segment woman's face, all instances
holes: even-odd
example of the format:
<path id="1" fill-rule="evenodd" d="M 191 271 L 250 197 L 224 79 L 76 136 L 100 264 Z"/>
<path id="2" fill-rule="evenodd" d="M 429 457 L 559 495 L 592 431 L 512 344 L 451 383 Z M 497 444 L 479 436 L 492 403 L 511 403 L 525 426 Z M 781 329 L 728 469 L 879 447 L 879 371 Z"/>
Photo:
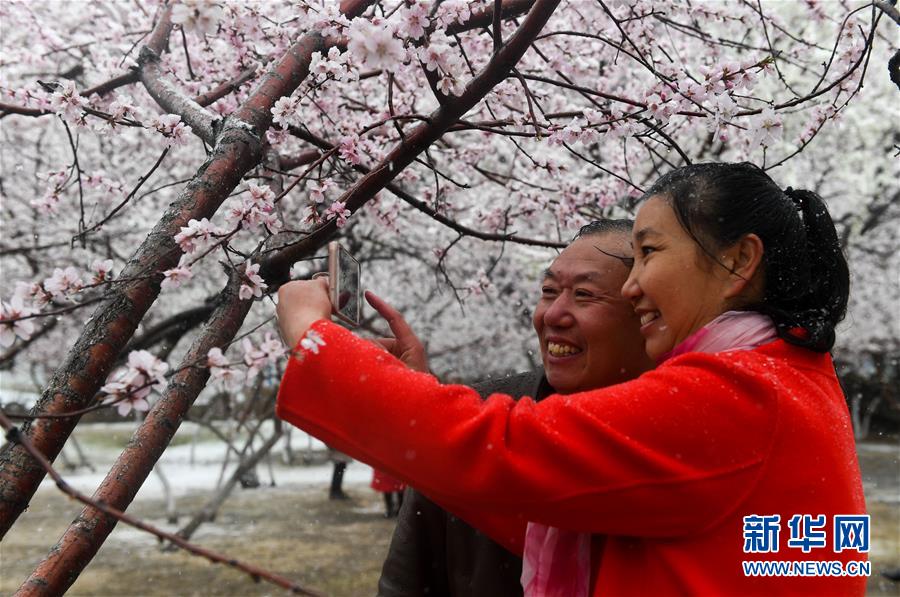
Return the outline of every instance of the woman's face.
<path id="1" fill-rule="evenodd" d="M 650 357 L 658 360 L 694 332 L 726 310 L 729 272 L 706 256 L 680 224 L 669 202 L 663 196 L 654 196 L 644 203 L 637 214 L 633 231 L 634 266 L 622 289 L 623 296 L 630 300 L 641 321 L 640 331 L 646 340 L 645 349 Z"/>

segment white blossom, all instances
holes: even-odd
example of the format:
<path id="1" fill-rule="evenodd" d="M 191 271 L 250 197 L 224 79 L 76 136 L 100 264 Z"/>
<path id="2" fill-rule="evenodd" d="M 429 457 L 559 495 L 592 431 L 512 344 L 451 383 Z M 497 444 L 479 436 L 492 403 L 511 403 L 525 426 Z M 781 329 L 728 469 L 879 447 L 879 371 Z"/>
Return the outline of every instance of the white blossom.
<path id="1" fill-rule="evenodd" d="M 211 0 L 182 0 L 172 7 L 171 18 L 173 23 L 179 24 L 186 30 L 192 30 L 201 35 L 215 33 L 218 24 L 225 14 L 219 5 Z"/>

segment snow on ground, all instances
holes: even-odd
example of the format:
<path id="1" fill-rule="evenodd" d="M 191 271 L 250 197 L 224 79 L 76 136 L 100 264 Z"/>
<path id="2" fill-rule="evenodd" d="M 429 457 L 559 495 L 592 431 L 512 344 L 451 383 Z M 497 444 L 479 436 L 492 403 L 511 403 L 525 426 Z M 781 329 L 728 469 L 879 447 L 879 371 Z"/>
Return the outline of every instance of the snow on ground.
<path id="1" fill-rule="evenodd" d="M 158 464 L 176 497 L 199 491 L 210 491 L 217 486 L 227 449 L 224 443 L 201 431 L 196 442 L 190 441 L 196 432 L 196 424 L 184 423 L 174 439 L 188 442 L 170 446 L 163 454 Z M 270 457 L 274 479 L 279 486 L 329 486 L 334 466 L 327 459 L 325 444 L 294 428 L 291 441 L 296 463 L 287 466 L 284 459 L 286 438 L 282 438 L 273 449 Z M 127 436 L 136 428 L 136 423 L 97 423 L 78 426 L 81 433 L 80 444 L 94 471 L 82 466 L 70 471 L 57 466 L 57 470 L 72 487 L 90 496 L 100 484 L 123 448 L 100 440 L 111 435 Z M 368 486 L 372 476 L 372 468 L 355 460 L 347 467 L 344 477 L 344 486 Z M 139 490 L 135 500 L 161 499 L 165 497 L 163 484 L 156 474 L 151 474 Z M 256 469 L 261 483 L 268 484 L 270 471 L 264 459 Z M 222 479 L 226 480 L 236 467 L 236 456 L 232 453 Z M 40 486 L 39 491 L 59 491 L 48 476 Z M 272 431 L 265 427 L 259 436 L 266 439 Z M 300 459 L 305 455 L 313 464 L 303 464 Z M 74 451 L 68 451 L 69 460 L 76 460 Z M 238 441 L 235 445 L 241 450 L 244 442 Z"/>

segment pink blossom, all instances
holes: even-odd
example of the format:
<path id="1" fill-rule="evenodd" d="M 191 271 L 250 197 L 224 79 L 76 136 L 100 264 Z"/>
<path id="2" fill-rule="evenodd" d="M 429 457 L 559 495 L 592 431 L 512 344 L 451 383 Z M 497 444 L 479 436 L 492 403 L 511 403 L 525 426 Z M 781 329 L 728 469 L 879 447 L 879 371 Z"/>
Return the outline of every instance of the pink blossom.
<path id="1" fill-rule="evenodd" d="M 314 77 L 317 82 L 321 83 L 329 79 L 345 81 L 354 79 L 358 74 L 347 67 L 347 54 L 342 53 L 338 48 L 333 46 L 329 50 L 327 56 L 319 52 L 313 53 L 310 68 L 310 74 Z"/>
<path id="2" fill-rule="evenodd" d="M 248 188 L 250 194 L 251 202 L 259 207 L 268 211 L 273 207 L 273 202 L 275 195 L 273 191 L 267 186 L 261 186 L 255 183 L 249 183 Z"/>
<path id="3" fill-rule="evenodd" d="M 340 4 L 336 2 L 325 2 L 323 5 L 314 7 L 307 4 L 299 10 L 306 9 L 307 15 L 310 19 L 309 28 L 314 31 L 318 31 L 323 37 L 343 35 L 345 29 L 350 23 L 348 19 L 339 11 Z"/>
<path id="4" fill-rule="evenodd" d="M 155 385 L 165 385 L 165 374 L 169 366 L 149 352 L 144 350 L 130 352 L 126 366 L 115 375 L 115 379 L 104 385 L 100 390 L 110 395 L 106 402 L 117 401 L 117 409 L 120 415 L 125 416 L 133 409 L 137 411 L 145 411 L 149 409 L 149 403 L 146 398 Z"/>
<path id="5" fill-rule="evenodd" d="M 485 270 L 480 269 L 473 278 L 470 278 L 465 284 L 466 289 L 472 294 L 477 295 L 483 294 L 485 290 L 491 286 L 490 278 L 488 278 Z"/>
<path id="6" fill-rule="evenodd" d="M 168 364 L 162 361 L 146 350 L 138 350 L 129 352 L 127 364 L 128 369 L 143 376 L 153 384 L 165 384 L 165 374 L 168 369 Z"/>
<path id="7" fill-rule="evenodd" d="M 273 116 L 273 122 L 285 128 L 287 128 L 293 124 L 296 117 L 296 113 L 298 108 L 298 102 L 289 96 L 278 98 L 271 111 Z"/>
<path id="8" fill-rule="evenodd" d="M 227 208 L 225 217 L 227 222 L 235 226 L 239 225 L 254 229 L 264 227 L 271 232 L 279 231 L 282 225 L 274 206 L 275 193 L 267 187 L 251 183 L 248 188 L 250 194 L 242 195 L 238 203 L 233 202 Z"/>
<path id="9" fill-rule="evenodd" d="M 393 30 L 387 23 L 379 24 L 364 18 L 353 19 L 349 32 L 348 50 L 359 63 L 370 69 L 392 71 L 397 69 L 406 58 L 406 53 L 401 41 L 394 37 Z"/>
<path id="10" fill-rule="evenodd" d="M 234 391 L 240 388 L 245 379 L 244 373 L 237 369 L 230 367 L 215 367 L 210 370 L 212 381 L 222 387 L 228 390 Z"/>
<path id="11" fill-rule="evenodd" d="M 73 266 L 69 266 L 64 269 L 59 268 L 55 268 L 52 275 L 48 278 L 44 280 L 43 285 L 46 291 L 56 299 L 66 298 L 67 296 L 78 292 L 83 288 L 84 284 L 77 269 Z"/>
<path id="12" fill-rule="evenodd" d="M 273 364 L 286 353 L 286 348 L 280 338 L 276 338 L 271 332 L 267 332 L 262 343 L 259 346 L 259 351 L 266 355 L 264 356 L 270 364 Z"/>
<path id="13" fill-rule="evenodd" d="M 324 179 L 320 181 L 309 181 L 306 185 L 309 192 L 309 200 L 316 204 L 320 204 L 324 202 L 326 193 L 336 185 L 329 179 Z"/>
<path id="14" fill-rule="evenodd" d="M 29 319 L 15 320 L 32 315 L 38 312 L 36 309 L 25 307 L 21 296 L 14 295 L 8 303 L 0 302 L 0 346 L 4 347 L 8 347 L 12 345 L 17 337 L 23 340 L 28 340 L 34 332 L 34 319 Z"/>
<path id="15" fill-rule="evenodd" d="M 230 365 L 227 359 L 224 355 L 222 349 L 218 347 L 212 347 L 207 354 L 207 365 L 210 367 L 226 367 Z"/>
<path id="16" fill-rule="evenodd" d="M 161 284 L 161 290 L 167 290 L 177 288 L 184 282 L 192 278 L 193 274 L 188 267 L 180 266 L 164 271 L 163 273 L 164 278 Z"/>
<path id="17" fill-rule="evenodd" d="M 174 236 L 174 240 L 186 254 L 191 254 L 212 241 L 216 235 L 221 234 L 220 230 L 209 222 L 208 218 L 203 218 L 200 220 L 190 219 L 187 226 L 181 228 L 179 233 Z"/>
<path id="18" fill-rule="evenodd" d="M 41 307 L 49 303 L 53 298 L 51 294 L 45 290 L 42 284 L 38 283 L 29 283 L 20 281 L 16 283 L 14 294 L 23 304 L 27 301 L 31 302 L 35 306 Z"/>
<path id="19" fill-rule="evenodd" d="M 781 139 L 783 131 L 783 126 L 780 115 L 776 114 L 773 108 L 769 107 L 764 109 L 759 115 L 753 117 L 749 128 L 753 133 L 751 144 L 755 146 L 759 145 L 770 147 L 776 142 Z"/>
<path id="20" fill-rule="evenodd" d="M 137 113 L 137 108 L 126 98 L 120 97 L 111 103 L 108 110 L 113 121 L 122 121 L 126 119 L 131 119 L 135 117 Z"/>
<path id="21" fill-rule="evenodd" d="M 464 0 L 447 0 L 441 3 L 435 16 L 437 24 L 440 28 L 445 28 L 452 24 L 464 22 L 469 19 L 471 13 L 469 3 Z"/>
<path id="22" fill-rule="evenodd" d="M 110 396 L 105 402 L 109 403 L 116 402 L 116 410 L 120 416 L 125 416 L 129 414 L 132 409 L 136 412 L 145 412 L 149 410 L 149 403 L 146 398 L 150 391 L 147 387 L 133 387 L 123 382 L 109 382 L 100 389 Z"/>
<path id="23" fill-rule="evenodd" d="M 336 218 L 337 220 L 337 227 L 342 228 L 346 223 L 351 214 L 351 213 L 346 207 L 344 202 L 335 201 L 327 208 L 324 214 L 325 219 L 328 220 Z"/>
<path id="24" fill-rule="evenodd" d="M 361 159 L 358 146 L 359 138 L 357 135 L 347 135 L 340 138 L 339 153 L 341 158 L 352 164 L 361 164 Z"/>
<path id="25" fill-rule="evenodd" d="M 243 352 L 243 360 L 247 368 L 247 379 L 253 379 L 258 373 L 267 363 L 267 354 L 257 348 L 249 338 L 243 338 L 241 345 Z"/>
<path id="26" fill-rule="evenodd" d="M 234 390 L 240 387 L 244 380 L 244 374 L 240 371 L 230 366 L 230 364 L 219 347 L 214 347 L 207 352 L 207 365 L 210 369 L 212 381 L 217 384 L 226 389 Z"/>
<path id="27" fill-rule="evenodd" d="M 416 2 L 401 12 L 401 22 L 399 28 L 399 33 L 412 39 L 418 39 L 424 35 L 429 25 L 428 12 L 428 8 L 424 3 Z"/>
<path id="28" fill-rule="evenodd" d="M 45 215 L 54 215 L 58 213 L 58 208 L 60 201 L 60 193 L 61 189 L 57 187 L 50 191 L 49 191 L 39 198 L 30 201 L 30 205 L 39 213 Z"/>
<path id="29" fill-rule="evenodd" d="M 187 144 L 188 135 L 192 129 L 188 126 L 181 122 L 181 116 L 174 114 L 163 114 L 150 119 L 149 126 L 162 134 L 166 139 L 166 146 L 169 147 Z"/>
<path id="30" fill-rule="evenodd" d="M 254 297 L 261 297 L 263 292 L 267 287 L 261 276 L 258 275 L 260 264 L 252 264 L 248 260 L 244 273 L 244 277 L 247 283 L 241 285 L 239 291 L 239 298 L 242 300 L 248 300 Z"/>
<path id="31" fill-rule="evenodd" d="M 83 115 L 87 102 L 78 92 L 73 81 L 67 79 L 60 89 L 50 95 L 50 104 L 53 110 L 70 123 L 74 122 Z"/>
<path id="32" fill-rule="evenodd" d="M 105 179 L 105 174 L 102 170 L 87 174 L 83 174 L 82 179 L 84 184 L 86 188 L 94 189 L 100 187 L 104 183 Z"/>
<path id="33" fill-rule="evenodd" d="M 448 70 L 449 58 L 449 54 L 452 50 L 449 45 L 433 41 L 428 46 L 419 48 L 417 55 L 419 59 L 429 71 L 435 71 L 439 70 L 444 71 Z"/>
<path id="34" fill-rule="evenodd" d="M 462 95 L 465 87 L 461 83 L 460 81 L 449 75 L 445 75 L 437 82 L 437 88 L 445 95 L 452 95 L 457 96 Z"/>
<path id="35" fill-rule="evenodd" d="M 93 273 L 91 279 L 91 285 L 97 285 L 112 278 L 113 261 L 111 259 L 101 260 L 98 259 L 92 262 L 91 266 L 91 270 Z"/>
<path id="36" fill-rule="evenodd" d="M 574 143 L 580 139 L 582 132 L 582 128 L 576 119 L 572 119 L 569 124 L 562 128 L 555 131 L 551 135 L 547 142 L 554 144 L 570 144 Z"/>

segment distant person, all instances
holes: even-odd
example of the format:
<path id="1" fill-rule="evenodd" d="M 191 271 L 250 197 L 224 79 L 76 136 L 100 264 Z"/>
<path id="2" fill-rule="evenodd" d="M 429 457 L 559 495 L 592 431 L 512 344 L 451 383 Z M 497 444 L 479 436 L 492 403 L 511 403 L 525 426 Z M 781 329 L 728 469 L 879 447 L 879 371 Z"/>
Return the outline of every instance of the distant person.
<path id="1" fill-rule="evenodd" d="M 635 263 L 622 291 L 641 320 L 646 351 L 659 365 L 630 382 L 574 394 L 550 396 L 539 402 L 496 394 L 483 401 L 471 387 L 441 384 L 331 322 L 327 281 L 290 282 L 279 289 L 279 320 L 285 340 L 296 348 L 283 377 L 276 408 L 279 416 L 410 483 L 511 550 L 524 555 L 522 582 L 525 595 L 864 595 L 868 554 L 868 522 L 850 416 L 829 354 L 849 299 L 849 273 L 834 225 L 822 199 L 813 192 L 779 188 L 765 172 L 752 164 L 685 165 L 660 178 L 645 195 L 632 234 Z M 342 375 L 350 362 L 356 374 Z"/>
<path id="2" fill-rule="evenodd" d="M 638 318 L 619 292 L 632 266 L 630 241 L 632 220 L 607 220 L 593 222 L 581 228 L 571 243 L 550 265 L 541 281 L 540 295 L 534 308 L 533 323 L 540 347 L 543 370 L 486 381 L 474 387 L 484 399 L 495 393 L 504 393 L 514 397 L 529 396 L 538 401 L 556 392 L 566 394 L 610 385 L 635 377 L 653 365 L 645 353 Z M 521 596 L 522 559 L 436 504 L 411 487 L 406 493 L 379 583 L 380 597 L 416 597 L 424 595 L 465 595 L 469 597 Z M 407 363 L 424 369 L 424 350 L 403 346 L 395 348 L 395 354 L 421 354 L 420 362 Z"/>
<path id="3" fill-rule="evenodd" d="M 332 462 L 333 466 L 331 482 L 329 490 L 329 500 L 346 500 L 350 498 L 343 490 L 343 480 L 344 474 L 348 465 L 352 460 L 349 456 L 328 446 L 327 451 L 329 460 Z"/>

